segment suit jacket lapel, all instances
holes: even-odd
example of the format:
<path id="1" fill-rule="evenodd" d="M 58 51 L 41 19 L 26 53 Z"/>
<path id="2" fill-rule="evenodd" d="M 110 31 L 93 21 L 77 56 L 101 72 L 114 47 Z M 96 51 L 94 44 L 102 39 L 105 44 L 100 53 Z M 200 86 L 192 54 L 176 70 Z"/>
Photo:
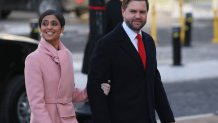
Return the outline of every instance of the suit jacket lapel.
<path id="1" fill-rule="evenodd" d="M 146 70 L 150 70 L 149 69 L 152 62 L 151 61 L 152 57 L 151 59 L 151 49 L 150 45 L 151 47 L 150 40 L 146 35 L 145 37 L 145 33 L 142 33 L 142 36 L 145 49 L 146 53 L 146 60 L 147 66 Z"/>
<path id="2" fill-rule="evenodd" d="M 141 60 L 137 50 L 136 50 L 134 46 L 131 42 L 128 36 L 121 25 L 117 27 L 118 34 L 117 32 L 119 39 L 120 43 L 120 47 L 126 52 L 128 53 L 126 54 L 130 54 L 129 55 L 137 64 L 140 68 L 144 69 L 143 64 Z"/>

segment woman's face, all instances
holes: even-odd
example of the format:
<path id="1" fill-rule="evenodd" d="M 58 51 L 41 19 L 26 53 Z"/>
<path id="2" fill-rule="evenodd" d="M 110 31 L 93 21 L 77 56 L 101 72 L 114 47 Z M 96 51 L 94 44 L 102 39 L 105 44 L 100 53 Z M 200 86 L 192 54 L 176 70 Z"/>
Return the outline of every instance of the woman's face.
<path id="1" fill-rule="evenodd" d="M 60 37 L 60 34 L 63 33 L 64 29 L 65 28 L 62 28 L 60 23 L 58 19 L 57 20 L 56 16 L 52 15 L 48 15 L 44 17 L 41 23 L 41 27 L 40 30 L 43 38 L 47 41 L 51 43 L 58 42 Z"/>

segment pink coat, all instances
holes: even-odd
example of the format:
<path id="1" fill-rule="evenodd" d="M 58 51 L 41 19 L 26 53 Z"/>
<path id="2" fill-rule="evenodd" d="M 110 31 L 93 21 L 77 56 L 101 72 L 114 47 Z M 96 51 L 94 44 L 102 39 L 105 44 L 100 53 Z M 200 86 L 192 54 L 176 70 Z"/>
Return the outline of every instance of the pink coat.
<path id="1" fill-rule="evenodd" d="M 27 56 L 25 63 L 25 80 L 27 95 L 31 110 L 31 123 L 77 123 L 73 102 L 78 102 L 87 100 L 87 95 L 86 90 L 80 90 L 75 88 L 73 67 L 72 63 L 72 59 L 70 51 L 66 49 L 60 40 L 59 46 L 60 50 L 57 50 L 50 44 L 43 39 L 42 38 L 36 51 Z"/>

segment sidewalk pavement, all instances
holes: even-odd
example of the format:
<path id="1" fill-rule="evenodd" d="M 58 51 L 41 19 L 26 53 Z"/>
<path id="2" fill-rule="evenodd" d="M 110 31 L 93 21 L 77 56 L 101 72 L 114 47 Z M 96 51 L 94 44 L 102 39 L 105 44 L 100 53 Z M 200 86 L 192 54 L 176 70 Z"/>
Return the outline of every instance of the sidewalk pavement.
<path id="1" fill-rule="evenodd" d="M 191 116 L 176 118 L 175 121 L 176 119 L 176 123 L 217 123 L 218 121 L 218 115 L 212 114 L 202 114 L 204 115 L 199 115 Z M 157 122 L 160 123 L 159 119 Z"/>
<path id="2" fill-rule="evenodd" d="M 176 123 L 218 123 L 218 115 L 210 114 L 204 114 L 206 115 L 201 115 L 188 117 L 180 118 L 176 119 Z"/>

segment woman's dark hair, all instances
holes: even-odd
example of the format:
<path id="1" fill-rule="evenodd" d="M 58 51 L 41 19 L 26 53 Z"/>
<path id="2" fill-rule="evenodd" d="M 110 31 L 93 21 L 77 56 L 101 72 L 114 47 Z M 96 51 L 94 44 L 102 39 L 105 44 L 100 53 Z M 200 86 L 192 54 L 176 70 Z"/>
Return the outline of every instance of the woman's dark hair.
<path id="1" fill-rule="evenodd" d="M 122 3 L 122 9 L 124 9 L 125 10 L 130 2 L 133 1 L 145 1 L 146 2 L 147 12 L 149 9 L 149 4 L 148 0 L 123 0 Z"/>
<path id="2" fill-rule="evenodd" d="M 38 22 L 39 23 L 39 27 L 41 28 L 41 24 L 44 17 L 48 15 L 53 15 L 59 20 L 61 27 L 64 27 L 65 25 L 65 20 L 63 14 L 58 11 L 54 10 L 46 10 L 45 12 L 40 15 Z"/>

